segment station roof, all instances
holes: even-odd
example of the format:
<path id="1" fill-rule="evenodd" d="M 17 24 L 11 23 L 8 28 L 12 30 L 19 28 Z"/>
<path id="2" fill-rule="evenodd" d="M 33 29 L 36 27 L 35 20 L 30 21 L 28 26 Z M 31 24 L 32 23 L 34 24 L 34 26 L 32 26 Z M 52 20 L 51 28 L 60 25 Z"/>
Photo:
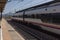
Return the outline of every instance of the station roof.
<path id="1" fill-rule="evenodd" d="M 0 12 L 2 12 L 7 1 L 8 0 L 0 0 Z"/>

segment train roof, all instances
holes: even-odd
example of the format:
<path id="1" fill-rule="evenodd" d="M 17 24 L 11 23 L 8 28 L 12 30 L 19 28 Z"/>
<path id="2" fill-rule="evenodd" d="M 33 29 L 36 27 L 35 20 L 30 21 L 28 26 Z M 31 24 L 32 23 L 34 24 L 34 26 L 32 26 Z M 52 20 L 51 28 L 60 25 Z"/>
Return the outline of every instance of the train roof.
<path id="1" fill-rule="evenodd" d="M 29 9 L 33 9 L 39 7 L 47 6 L 54 3 L 60 2 L 59 0 L 57 0 L 55 1 L 47 2 L 47 3 L 39 5 L 34 6 L 26 9 L 20 10 L 15 13 L 17 13 L 28 10 Z"/>

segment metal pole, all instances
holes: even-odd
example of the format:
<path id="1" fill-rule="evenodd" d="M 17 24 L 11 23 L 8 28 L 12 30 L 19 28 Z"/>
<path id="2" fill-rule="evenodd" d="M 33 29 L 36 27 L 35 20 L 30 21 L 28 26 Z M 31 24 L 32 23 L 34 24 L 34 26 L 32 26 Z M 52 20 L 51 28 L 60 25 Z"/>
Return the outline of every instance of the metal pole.
<path id="1" fill-rule="evenodd" d="M 25 11 L 23 11 L 23 20 L 24 22 L 25 12 Z"/>
<path id="2" fill-rule="evenodd" d="M 2 7 L 1 9 L 1 21 L 2 19 Z"/>

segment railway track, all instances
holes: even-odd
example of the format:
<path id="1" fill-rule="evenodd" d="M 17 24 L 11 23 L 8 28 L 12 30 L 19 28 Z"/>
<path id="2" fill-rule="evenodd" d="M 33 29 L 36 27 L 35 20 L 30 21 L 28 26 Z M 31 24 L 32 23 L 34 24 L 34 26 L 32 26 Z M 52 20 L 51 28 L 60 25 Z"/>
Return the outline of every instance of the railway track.
<path id="1" fill-rule="evenodd" d="M 18 31 L 22 30 L 27 33 L 29 34 L 38 40 L 58 40 L 60 39 L 53 36 L 47 34 L 39 31 L 35 29 L 29 27 L 25 25 L 21 24 L 17 22 L 12 21 L 8 21 L 15 29 L 20 30 Z M 14 26 L 15 26 L 16 27 L 14 27 Z M 45 32 L 46 32 L 46 31 L 45 30 Z"/>

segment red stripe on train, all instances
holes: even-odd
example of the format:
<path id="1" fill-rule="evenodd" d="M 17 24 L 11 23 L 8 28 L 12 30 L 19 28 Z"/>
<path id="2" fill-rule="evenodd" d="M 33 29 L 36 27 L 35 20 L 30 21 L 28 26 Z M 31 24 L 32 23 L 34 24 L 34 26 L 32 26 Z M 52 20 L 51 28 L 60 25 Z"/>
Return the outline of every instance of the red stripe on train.
<path id="1" fill-rule="evenodd" d="M 49 24 L 45 23 L 47 24 L 42 23 L 38 23 L 29 21 L 25 21 L 28 22 L 39 25 L 52 28 L 56 29 L 60 29 L 60 25 L 53 25 Z"/>

